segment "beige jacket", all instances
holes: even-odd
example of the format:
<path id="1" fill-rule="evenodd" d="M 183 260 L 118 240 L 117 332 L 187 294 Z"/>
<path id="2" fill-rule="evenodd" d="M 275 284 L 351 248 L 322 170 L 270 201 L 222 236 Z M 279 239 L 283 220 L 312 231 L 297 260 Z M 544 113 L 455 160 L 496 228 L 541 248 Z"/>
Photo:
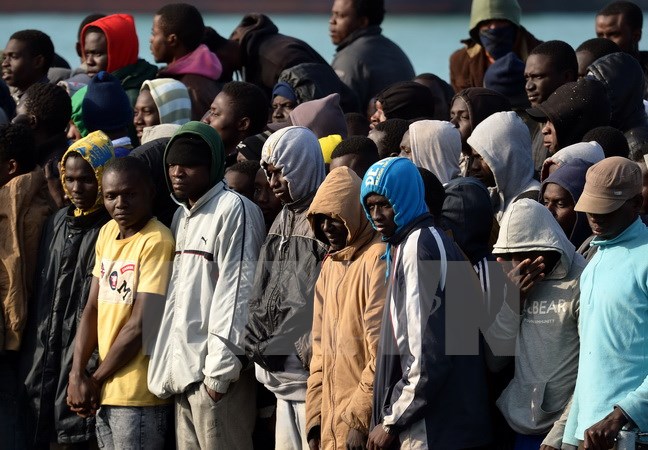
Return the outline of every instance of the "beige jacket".
<path id="1" fill-rule="evenodd" d="M 347 247 L 329 255 L 324 261 L 316 286 L 312 335 L 313 351 L 306 400 L 307 429 L 310 434 L 314 427 L 320 426 L 321 449 L 346 449 L 346 440 L 350 427 L 368 433 L 371 420 L 375 360 L 387 287 L 385 262 L 381 257 L 386 251 L 379 234 L 370 226 L 359 201 L 361 180 L 348 168 L 342 167 L 332 171 L 319 189 L 310 207 L 308 217 L 313 227 L 316 214 L 323 214 L 343 220 L 348 231 Z M 314 226 L 316 236 L 321 232 Z"/>

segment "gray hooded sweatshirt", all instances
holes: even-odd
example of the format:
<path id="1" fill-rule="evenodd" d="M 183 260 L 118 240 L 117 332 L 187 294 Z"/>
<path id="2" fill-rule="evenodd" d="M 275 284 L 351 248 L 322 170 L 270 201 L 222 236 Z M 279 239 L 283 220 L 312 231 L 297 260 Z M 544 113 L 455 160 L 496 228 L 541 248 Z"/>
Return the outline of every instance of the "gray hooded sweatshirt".
<path id="1" fill-rule="evenodd" d="M 528 128 L 515 112 L 508 111 L 493 114 L 480 123 L 474 130 L 467 142 L 484 160 L 494 174 L 496 186 L 489 188 L 497 221 L 501 222 L 504 212 L 513 201 L 525 192 L 534 190 L 539 191 L 540 183 L 533 178 L 534 172 L 534 165 L 531 153 L 531 140 Z"/>
<path id="2" fill-rule="evenodd" d="M 560 259 L 552 271 L 532 289 L 525 302 L 520 316 L 505 302 L 493 325 L 486 333 L 501 339 L 516 339 L 515 376 L 497 401 L 497 405 L 509 424 L 516 432 L 527 435 L 539 435 L 550 432 L 543 443 L 559 449 L 565 424 L 560 420 L 574 389 L 578 367 L 579 345 L 578 321 L 579 295 L 578 278 L 587 263 L 571 243 L 549 211 L 538 202 L 528 199 L 521 199 L 510 206 L 502 219 L 499 236 L 492 252 L 497 256 L 518 252 L 553 251 L 560 253 Z"/>

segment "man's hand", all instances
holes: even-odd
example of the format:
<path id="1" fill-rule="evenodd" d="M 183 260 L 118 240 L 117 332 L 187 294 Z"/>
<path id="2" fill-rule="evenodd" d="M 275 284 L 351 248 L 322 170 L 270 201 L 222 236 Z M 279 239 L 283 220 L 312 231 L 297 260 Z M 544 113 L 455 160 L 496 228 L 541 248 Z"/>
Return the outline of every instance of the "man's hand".
<path id="1" fill-rule="evenodd" d="M 519 289 L 521 303 L 523 303 L 535 285 L 544 279 L 544 272 L 545 266 L 544 261 L 544 257 L 540 256 L 533 261 L 528 258 L 519 263 L 515 267 L 512 262 L 506 260 L 500 257 L 497 258 L 497 262 L 501 265 L 511 283 Z"/>
<path id="2" fill-rule="evenodd" d="M 386 433 L 381 424 L 377 424 L 374 428 L 369 435 L 367 444 L 366 448 L 369 450 L 385 450 L 390 448 L 394 441 L 395 437 L 396 436 Z"/>
<path id="3" fill-rule="evenodd" d="M 348 434 L 346 444 L 346 450 L 364 450 L 367 440 L 367 435 L 359 430 L 351 428 Z"/>
<path id="4" fill-rule="evenodd" d="M 216 403 L 220 401 L 225 394 L 224 393 L 220 393 L 216 391 L 211 389 L 205 385 L 205 387 L 206 391 L 211 399 Z"/>
<path id="5" fill-rule="evenodd" d="M 616 408 L 603 419 L 586 430 L 584 434 L 584 448 L 590 450 L 607 450 L 612 448 L 615 444 L 615 440 L 622 427 L 627 423 L 627 419 L 620 408 Z"/>
<path id="6" fill-rule="evenodd" d="M 71 411 L 84 418 L 95 414 L 99 406 L 100 394 L 101 386 L 93 381 L 84 374 L 74 376 L 70 375 L 69 380 L 67 394 L 67 403 Z"/>
<path id="7" fill-rule="evenodd" d="M 312 438 L 308 441 L 309 449 L 310 450 L 320 450 L 320 439 L 316 438 Z"/>

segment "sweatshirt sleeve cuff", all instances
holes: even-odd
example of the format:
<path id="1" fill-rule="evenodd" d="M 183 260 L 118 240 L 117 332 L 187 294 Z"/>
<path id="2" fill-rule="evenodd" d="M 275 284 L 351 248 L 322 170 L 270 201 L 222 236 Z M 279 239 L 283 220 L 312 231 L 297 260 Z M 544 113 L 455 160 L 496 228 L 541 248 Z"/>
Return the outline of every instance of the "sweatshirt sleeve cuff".
<path id="1" fill-rule="evenodd" d="M 215 378 L 209 377 L 204 377 L 204 384 L 210 389 L 222 394 L 227 393 L 231 381 L 225 381 L 219 380 Z"/>

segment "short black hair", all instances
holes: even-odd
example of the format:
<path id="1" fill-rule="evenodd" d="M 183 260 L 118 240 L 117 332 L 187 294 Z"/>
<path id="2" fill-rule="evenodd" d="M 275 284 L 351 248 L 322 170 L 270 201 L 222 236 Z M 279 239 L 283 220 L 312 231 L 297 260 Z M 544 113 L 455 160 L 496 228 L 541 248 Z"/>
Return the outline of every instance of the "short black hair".
<path id="1" fill-rule="evenodd" d="M 249 177 L 253 182 L 255 178 L 258 171 L 261 167 L 259 161 L 249 160 L 245 160 L 236 163 L 226 169 L 226 172 L 235 172 L 240 173 Z"/>
<path id="2" fill-rule="evenodd" d="M 42 55 L 44 59 L 45 64 L 44 68 L 45 72 L 51 67 L 54 57 L 54 46 L 49 36 L 40 30 L 28 29 L 16 32 L 10 36 L 10 40 L 17 40 L 26 44 L 26 47 L 32 57 Z"/>
<path id="3" fill-rule="evenodd" d="M 150 167 L 144 162 L 138 158 L 134 157 L 130 157 L 115 158 L 111 159 L 105 164 L 103 172 L 104 177 L 109 173 L 127 173 L 134 176 L 142 181 L 154 192 L 154 182 Z"/>
<path id="4" fill-rule="evenodd" d="M 442 213 L 445 196 L 445 190 L 442 183 L 440 181 L 431 171 L 421 167 L 417 167 L 423 181 L 425 193 L 425 201 L 431 214 L 434 216 L 436 226 L 440 225 L 440 218 Z"/>
<path id="5" fill-rule="evenodd" d="M 356 112 L 349 112 L 345 114 L 345 118 L 347 125 L 347 132 L 348 136 L 366 136 L 370 129 L 369 127 L 370 123 L 366 116 L 366 115 Z"/>
<path id="6" fill-rule="evenodd" d="M 32 130 L 25 125 L 8 123 L 0 126 L 0 161 L 4 162 L 11 159 L 15 160 L 18 165 L 18 173 L 22 174 L 30 172 L 35 169 L 37 156 L 35 143 Z"/>
<path id="7" fill-rule="evenodd" d="M 246 117 L 250 119 L 250 126 L 248 130 L 248 135 L 254 135 L 263 132 L 268 119 L 268 108 L 269 102 L 264 92 L 257 86 L 251 83 L 239 81 L 233 81 L 225 84 L 220 92 L 227 95 L 231 98 L 235 113 L 240 118 Z"/>
<path id="8" fill-rule="evenodd" d="M 87 15 L 81 22 L 79 26 L 77 36 L 77 40 L 80 40 L 83 29 L 86 25 L 102 18 L 106 17 L 106 15 L 105 14 L 97 13 L 94 13 Z"/>
<path id="9" fill-rule="evenodd" d="M 407 120 L 395 118 L 396 119 L 389 119 L 376 125 L 374 130 L 386 133 L 382 141 L 382 154 L 379 150 L 379 156 L 381 159 L 386 157 L 393 152 L 400 153 L 400 144 L 404 134 L 409 128 L 409 123 Z"/>
<path id="10" fill-rule="evenodd" d="M 162 26 L 165 34 L 176 34 L 180 43 L 190 50 L 194 50 L 202 43 L 205 29 L 204 22 L 201 14 L 195 6 L 184 3 L 172 3 L 164 6 L 159 9 L 156 14 L 161 17 Z"/>
<path id="11" fill-rule="evenodd" d="M 632 30 L 641 30 L 643 25 L 643 13 L 640 7 L 634 3 L 629 1 L 616 1 L 607 5 L 598 12 L 596 16 L 601 16 L 622 15 L 626 20 L 626 22 Z"/>
<path id="12" fill-rule="evenodd" d="M 594 61 L 598 59 L 609 54 L 620 52 L 622 51 L 618 45 L 611 40 L 604 38 L 594 38 L 585 41 L 576 48 L 576 53 L 581 52 L 589 52 L 592 56 Z"/>
<path id="13" fill-rule="evenodd" d="M 537 45 L 528 55 L 542 55 L 550 58 L 552 64 L 557 71 L 560 72 L 572 71 L 575 79 L 578 73 L 578 62 L 575 51 L 572 46 L 565 42 L 560 40 L 550 40 Z"/>
<path id="14" fill-rule="evenodd" d="M 25 100 L 25 107 L 28 113 L 36 117 L 40 127 L 45 131 L 52 134 L 65 131 L 70 120 L 72 111 L 71 100 L 64 88 L 50 83 L 35 83 L 26 90 L 23 97 Z"/>
<path id="15" fill-rule="evenodd" d="M 626 138 L 622 132 L 616 128 L 609 126 L 602 126 L 591 129 L 583 137 L 583 142 L 588 142 L 595 141 L 602 147 L 606 158 L 612 156 L 619 156 L 629 158 L 630 151 L 628 143 Z"/>
<path id="16" fill-rule="evenodd" d="M 384 18 L 385 13 L 384 0 L 353 0 L 353 6 L 356 13 L 357 17 L 367 17 L 369 25 L 380 25 Z"/>
<path id="17" fill-rule="evenodd" d="M 370 165 L 378 161 L 378 150 L 376 144 L 370 139 L 364 136 L 352 136 L 342 141 L 336 146 L 331 155 L 331 159 L 333 159 L 347 155 L 357 155 L 363 160 L 370 163 Z"/>

